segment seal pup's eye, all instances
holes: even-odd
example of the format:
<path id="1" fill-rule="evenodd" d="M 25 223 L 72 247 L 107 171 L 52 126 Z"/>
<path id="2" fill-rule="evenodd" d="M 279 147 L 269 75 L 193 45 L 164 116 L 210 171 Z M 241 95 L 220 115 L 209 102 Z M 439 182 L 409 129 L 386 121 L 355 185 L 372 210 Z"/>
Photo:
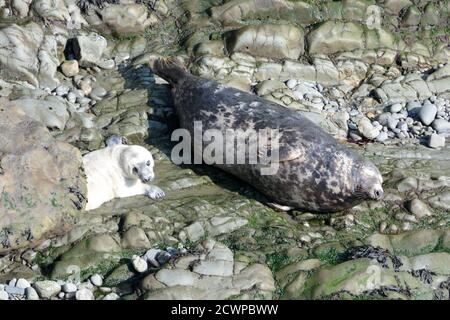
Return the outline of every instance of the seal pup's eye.
<path id="1" fill-rule="evenodd" d="M 150 166 L 151 163 L 149 159 L 146 163 L 147 166 Z"/>
<path id="2" fill-rule="evenodd" d="M 134 174 L 138 174 L 138 171 L 137 167 L 133 167 L 133 170 L 132 170 Z"/>

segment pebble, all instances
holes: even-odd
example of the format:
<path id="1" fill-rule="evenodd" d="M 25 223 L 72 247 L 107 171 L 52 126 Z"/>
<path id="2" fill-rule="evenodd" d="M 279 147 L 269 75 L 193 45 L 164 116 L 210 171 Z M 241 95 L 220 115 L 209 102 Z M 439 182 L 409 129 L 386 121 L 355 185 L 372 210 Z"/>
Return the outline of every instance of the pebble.
<path id="1" fill-rule="evenodd" d="M 437 110 L 436 106 L 428 101 L 427 100 L 419 111 L 419 118 L 423 124 L 428 126 L 429 125 L 433 122 L 436 116 L 437 112 Z"/>
<path id="2" fill-rule="evenodd" d="M 107 295 L 103 297 L 103 300 L 118 300 L 120 298 L 119 295 L 118 295 L 115 293 L 111 293 L 107 294 Z"/>
<path id="3" fill-rule="evenodd" d="M 390 130 L 394 130 L 396 129 L 399 122 L 400 121 L 396 118 L 392 117 L 390 117 L 387 122 L 387 126 Z"/>
<path id="4" fill-rule="evenodd" d="M 387 227 L 387 225 L 386 221 L 384 221 L 380 223 L 380 225 L 379 229 L 380 233 L 384 233 Z"/>
<path id="5" fill-rule="evenodd" d="M 390 112 L 395 113 L 400 112 L 402 109 L 402 105 L 400 103 L 396 103 L 390 106 Z"/>
<path id="6" fill-rule="evenodd" d="M 442 119 L 437 119 L 433 121 L 432 126 L 439 134 L 444 133 L 450 134 L 450 122 L 446 120 Z"/>
<path id="7" fill-rule="evenodd" d="M 26 279 L 25 279 L 22 278 L 18 279 L 16 283 L 16 287 L 23 289 L 25 289 L 32 286 L 31 285 Z"/>
<path id="8" fill-rule="evenodd" d="M 26 291 L 22 288 L 20 288 L 13 286 L 8 285 L 4 287 L 4 291 L 5 291 L 10 294 L 23 295 L 25 292 Z"/>
<path id="9" fill-rule="evenodd" d="M 388 139 L 388 135 L 387 132 L 383 132 L 385 131 L 381 132 L 380 133 L 376 138 L 376 141 L 381 142 L 382 142 Z"/>
<path id="10" fill-rule="evenodd" d="M 77 291 L 75 296 L 76 300 L 94 300 L 94 296 L 92 292 L 88 289 L 84 288 Z"/>
<path id="11" fill-rule="evenodd" d="M 412 199 L 407 205 L 407 209 L 416 217 L 420 219 L 426 216 L 432 216 L 433 214 L 425 203 L 418 199 Z"/>
<path id="12" fill-rule="evenodd" d="M 59 96 L 64 96 L 68 94 L 70 90 L 69 87 L 68 87 L 64 85 L 62 85 L 58 86 L 55 90 L 56 94 Z"/>
<path id="13" fill-rule="evenodd" d="M 154 266 L 154 267 L 158 267 L 160 266 L 159 263 L 156 258 L 158 254 L 161 250 L 157 249 L 151 249 L 147 251 L 143 257 L 143 258 L 147 260 L 147 262 Z"/>
<path id="14" fill-rule="evenodd" d="M 91 85 L 90 84 L 91 81 L 89 80 L 82 80 L 79 86 L 80 90 L 85 94 L 83 95 L 89 95 L 91 93 L 92 89 Z"/>
<path id="15" fill-rule="evenodd" d="M 27 300 L 39 300 L 39 296 L 35 289 L 33 287 L 29 287 L 25 289 L 25 292 Z"/>
<path id="16" fill-rule="evenodd" d="M 55 296 L 61 291 L 61 287 L 57 282 L 48 280 L 43 280 L 45 281 L 39 281 L 35 283 L 34 282 L 34 287 L 38 293 L 40 297 L 44 298 L 49 299 L 54 296 Z"/>
<path id="17" fill-rule="evenodd" d="M 404 231 L 409 231 L 413 229 L 413 225 L 409 222 L 405 221 L 407 222 L 403 222 L 401 226 L 401 230 Z"/>
<path id="18" fill-rule="evenodd" d="M 0 291 L 0 300 L 8 300 L 9 298 L 9 294 L 5 291 Z"/>
<path id="19" fill-rule="evenodd" d="M 93 88 L 89 96 L 90 96 L 91 99 L 99 101 L 107 94 L 106 88 L 105 90 L 103 87 L 96 87 L 94 88 Z"/>
<path id="20" fill-rule="evenodd" d="M 67 60 L 69 61 L 64 61 L 61 65 L 61 72 L 67 77 L 72 77 L 76 76 L 79 72 L 79 68 L 78 61 L 76 60 Z"/>
<path id="21" fill-rule="evenodd" d="M 102 286 L 103 282 L 103 280 L 101 276 L 102 275 L 96 274 L 95 274 L 90 277 L 90 279 L 91 283 L 95 286 L 99 287 Z"/>
<path id="22" fill-rule="evenodd" d="M 398 184 L 397 188 L 399 192 L 406 192 L 411 191 L 417 189 L 418 185 L 418 182 L 416 178 L 412 177 L 408 177 L 404 179 Z"/>
<path id="23" fill-rule="evenodd" d="M 293 89 L 297 84 L 297 80 L 295 79 L 291 79 L 287 81 L 286 84 L 288 88 Z"/>
<path id="24" fill-rule="evenodd" d="M 366 138 L 371 140 L 376 138 L 380 133 L 381 129 L 381 127 L 374 127 L 370 121 L 371 120 L 365 119 L 367 118 L 362 118 L 362 119 L 358 121 L 358 131 Z"/>
<path id="25" fill-rule="evenodd" d="M 398 231 L 398 226 L 394 224 L 392 224 L 391 226 L 390 224 L 389 231 L 392 233 L 397 233 Z"/>
<path id="26" fill-rule="evenodd" d="M 76 292 L 77 288 L 77 286 L 73 283 L 67 282 L 69 283 L 65 283 L 62 287 L 62 290 L 66 293 Z"/>
<path id="27" fill-rule="evenodd" d="M 439 149 L 445 146 L 445 137 L 434 133 L 429 137 L 428 144 L 428 146 L 431 148 Z"/>
<path id="28" fill-rule="evenodd" d="M 165 251 L 161 251 L 157 254 L 156 258 L 159 264 L 162 265 L 169 261 L 171 257 L 171 254 Z"/>
<path id="29" fill-rule="evenodd" d="M 148 270 L 148 265 L 146 261 L 142 258 L 138 256 L 134 255 L 132 259 L 132 264 L 134 268 L 138 273 L 142 273 Z"/>
<path id="30" fill-rule="evenodd" d="M 102 61 L 101 61 L 97 63 L 98 66 L 103 69 L 108 70 L 114 69 L 116 65 L 114 60 L 110 59 Z"/>

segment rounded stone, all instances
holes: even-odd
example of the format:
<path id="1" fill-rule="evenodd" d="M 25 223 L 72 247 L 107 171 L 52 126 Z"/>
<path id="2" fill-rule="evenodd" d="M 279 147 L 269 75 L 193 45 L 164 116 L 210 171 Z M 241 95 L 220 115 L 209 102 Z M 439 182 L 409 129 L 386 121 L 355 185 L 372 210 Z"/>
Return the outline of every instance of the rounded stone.
<path id="1" fill-rule="evenodd" d="M 432 216 L 433 214 L 432 212 L 425 203 L 418 199 L 412 199 L 407 205 L 407 209 L 416 217 L 420 219 L 426 216 Z"/>
<path id="2" fill-rule="evenodd" d="M 62 286 L 62 290 L 66 293 L 70 293 L 78 291 L 77 290 L 77 286 L 73 283 L 67 282 L 69 283 L 66 283 Z"/>
<path id="3" fill-rule="evenodd" d="M 439 149 L 445 146 L 445 137 L 441 135 L 434 133 L 430 135 L 428 142 L 428 146 L 431 148 Z"/>
<path id="4" fill-rule="evenodd" d="M 17 288 L 25 289 L 32 286 L 31 285 L 26 279 L 25 279 L 21 278 L 17 280 L 16 285 Z"/>
<path id="5" fill-rule="evenodd" d="M 78 290 L 75 295 L 76 300 L 94 300 L 94 297 L 93 292 L 86 288 L 84 288 L 79 290 Z"/>
<path id="6" fill-rule="evenodd" d="M 427 102 L 429 103 L 425 103 L 419 111 L 419 118 L 423 124 L 428 126 L 429 125 L 433 122 L 435 118 L 437 113 L 437 109 L 435 105 L 431 103 Z"/>
<path id="7" fill-rule="evenodd" d="M 118 300 L 120 298 L 119 295 L 118 295 L 115 293 L 111 293 L 107 294 L 107 295 L 103 297 L 103 300 Z"/>
<path id="8" fill-rule="evenodd" d="M 146 261 L 142 258 L 138 256 L 133 256 L 132 260 L 132 264 L 134 268 L 138 273 L 142 273 L 148 270 L 148 265 Z"/>
<path id="9" fill-rule="evenodd" d="M 69 60 L 63 62 L 60 67 L 61 68 L 61 72 L 67 77 L 71 77 L 76 76 L 79 72 L 79 68 L 78 61 L 76 60 Z"/>
<path id="10" fill-rule="evenodd" d="M 0 291 L 0 300 L 8 300 L 9 298 L 9 294 L 5 291 Z"/>
<path id="11" fill-rule="evenodd" d="M 43 280 L 45 281 L 39 281 L 35 283 L 34 282 L 34 287 L 41 298 L 49 299 L 55 296 L 61 291 L 61 287 L 57 282 L 48 280 Z"/>
<path id="12" fill-rule="evenodd" d="M 95 274 L 90 277 L 90 279 L 91 283 L 95 286 L 99 287 L 102 286 L 103 282 L 103 280 L 101 276 L 102 275 L 96 274 Z"/>
<path id="13" fill-rule="evenodd" d="M 25 289 L 25 293 L 27 300 L 39 300 L 39 296 L 35 289 L 33 287 L 29 287 Z"/>
<path id="14" fill-rule="evenodd" d="M 402 109 L 402 105 L 400 103 L 396 103 L 390 106 L 390 112 L 395 113 L 400 112 Z"/>

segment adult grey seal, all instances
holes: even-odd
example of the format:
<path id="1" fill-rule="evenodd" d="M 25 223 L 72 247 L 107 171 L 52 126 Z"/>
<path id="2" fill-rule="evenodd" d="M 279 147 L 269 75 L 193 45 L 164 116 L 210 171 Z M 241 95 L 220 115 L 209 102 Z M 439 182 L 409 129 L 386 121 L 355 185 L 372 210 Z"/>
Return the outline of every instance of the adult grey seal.
<path id="1" fill-rule="evenodd" d="M 246 92 L 222 85 L 214 81 L 191 75 L 175 59 L 167 58 L 151 57 L 149 63 L 152 70 L 171 84 L 175 107 L 182 128 L 187 129 L 193 136 L 194 130 L 194 121 L 201 121 L 204 130 L 215 129 L 225 134 L 227 129 L 278 129 L 281 135 L 279 142 L 279 169 L 275 175 L 260 175 L 261 164 L 215 164 L 215 165 L 247 182 L 274 201 L 280 209 L 288 210 L 292 208 L 303 209 L 320 212 L 335 212 L 349 208 L 367 199 L 380 199 L 383 194 L 381 174 L 374 164 L 368 161 L 341 144 L 315 124 L 300 114 L 282 106 Z"/>

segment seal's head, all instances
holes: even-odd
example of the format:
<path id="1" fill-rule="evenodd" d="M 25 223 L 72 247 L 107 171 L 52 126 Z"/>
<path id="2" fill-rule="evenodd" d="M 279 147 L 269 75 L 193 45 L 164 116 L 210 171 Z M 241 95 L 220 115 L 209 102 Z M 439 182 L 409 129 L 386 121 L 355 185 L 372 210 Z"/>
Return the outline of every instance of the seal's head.
<path id="1" fill-rule="evenodd" d="M 355 165 L 353 169 L 353 173 L 355 180 L 356 184 L 355 185 L 354 194 L 357 198 L 366 199 L 368 198 L 376 200 L 380 200 L 383 195 L 383 189 L 382 187 L 383 179 L 377 167 L 372 163 L 366 160 L 359 160 Z"/>
<path id="2" fill-rule="evenodd" d="M 140 179 L 144 183 L 154 180 L 154 173 L 153 169 L 154 165 L 154 161 L 151 153 L 143 147 L 134 145 L 132 146 L 127 146 L 121 154 L 120 159 L 120 164 L 124 173 L 124 176 L 130 179 Z"/>

